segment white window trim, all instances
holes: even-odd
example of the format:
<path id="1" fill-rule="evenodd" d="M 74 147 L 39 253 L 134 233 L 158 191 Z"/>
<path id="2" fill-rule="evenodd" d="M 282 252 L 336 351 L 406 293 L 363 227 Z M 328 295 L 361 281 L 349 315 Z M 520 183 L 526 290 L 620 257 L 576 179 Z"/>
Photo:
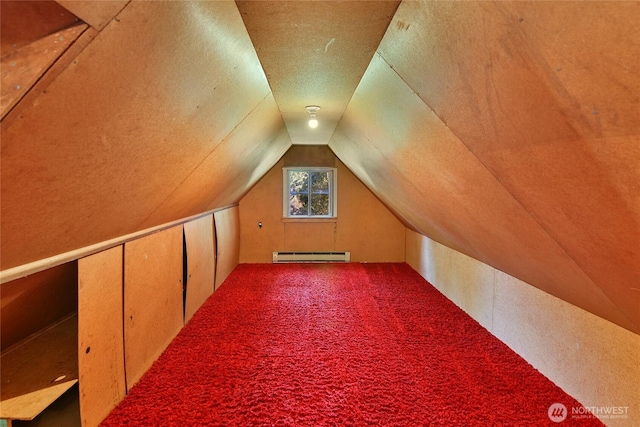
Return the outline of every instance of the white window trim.
<path id="1" fill-rule="evenodd" d="M 283 167 L 283 219 L 308 220 L 328 219 L 337 218 L 337 168 L 331 167 L 307 167 L 302 166 L 298 167 Z M 327 171 L 331 172 L 330 177 L 330 215 L 289 215 L 289 171 L 305 171 L 316 172 L 320 171 L 327 172 Z"/>

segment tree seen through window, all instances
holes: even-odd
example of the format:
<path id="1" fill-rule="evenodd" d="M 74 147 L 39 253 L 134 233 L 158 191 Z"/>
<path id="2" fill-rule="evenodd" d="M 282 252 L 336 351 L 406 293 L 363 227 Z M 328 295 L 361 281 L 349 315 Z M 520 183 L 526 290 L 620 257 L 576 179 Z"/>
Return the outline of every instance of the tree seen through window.
<path id="1" fill-rule="evenodd" d="M 331 202 L 332 198 L 331 192 L 332 186 L 332 170 L 297 170 L 291 169 L 286 176 L 288 176 L 288 195 L 289 199 L 288 216 L 332 216 Z"/>

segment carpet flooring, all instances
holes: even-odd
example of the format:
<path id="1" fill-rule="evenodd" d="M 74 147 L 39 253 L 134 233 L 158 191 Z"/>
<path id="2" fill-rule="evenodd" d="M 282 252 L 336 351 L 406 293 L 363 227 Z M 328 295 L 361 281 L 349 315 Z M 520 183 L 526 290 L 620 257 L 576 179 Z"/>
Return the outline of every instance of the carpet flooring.
<path id="1" fill-rule="evenodd" d="M 124 400 L 101 425 L 106 426 L 480 426 L 600 426 L 598 419 L 572 419 L 569 409 L 581 406 L 438 292 L 406 264 L 240 264 L 214 295 L 206 302 Z M 550 420 L 549 407 L 560 402 L 570 414 L 560 424 Z"/>

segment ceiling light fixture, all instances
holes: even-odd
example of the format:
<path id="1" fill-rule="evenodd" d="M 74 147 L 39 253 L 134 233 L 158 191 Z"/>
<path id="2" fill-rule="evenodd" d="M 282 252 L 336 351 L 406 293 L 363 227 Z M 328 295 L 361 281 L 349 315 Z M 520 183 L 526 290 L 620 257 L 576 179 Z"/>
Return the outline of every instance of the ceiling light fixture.
<path id="1" fill-rule="evenodd" d="M 315 129 L 318 125 L 318 121 L 316 117 L 316 113 L 320 108 L 319 106 L 311 105 L 305 107 L 308 112 L 309 112 L 310 118 L 308 122 L 309 126 L 310 127 Z"/>

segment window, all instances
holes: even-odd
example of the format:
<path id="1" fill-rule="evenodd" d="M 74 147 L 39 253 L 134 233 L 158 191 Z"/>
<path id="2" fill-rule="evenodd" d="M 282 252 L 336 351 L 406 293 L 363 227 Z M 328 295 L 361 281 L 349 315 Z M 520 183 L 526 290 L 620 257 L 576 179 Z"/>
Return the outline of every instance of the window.
<path id="1" fill-rule="evenodd" d="M 284 185 L 283 198 L 283 217 L 288 218 L 333 218 L 337 216 L 336 177 L 336 168 L 287 167 L 283 169 L 283 181 Z"/>

